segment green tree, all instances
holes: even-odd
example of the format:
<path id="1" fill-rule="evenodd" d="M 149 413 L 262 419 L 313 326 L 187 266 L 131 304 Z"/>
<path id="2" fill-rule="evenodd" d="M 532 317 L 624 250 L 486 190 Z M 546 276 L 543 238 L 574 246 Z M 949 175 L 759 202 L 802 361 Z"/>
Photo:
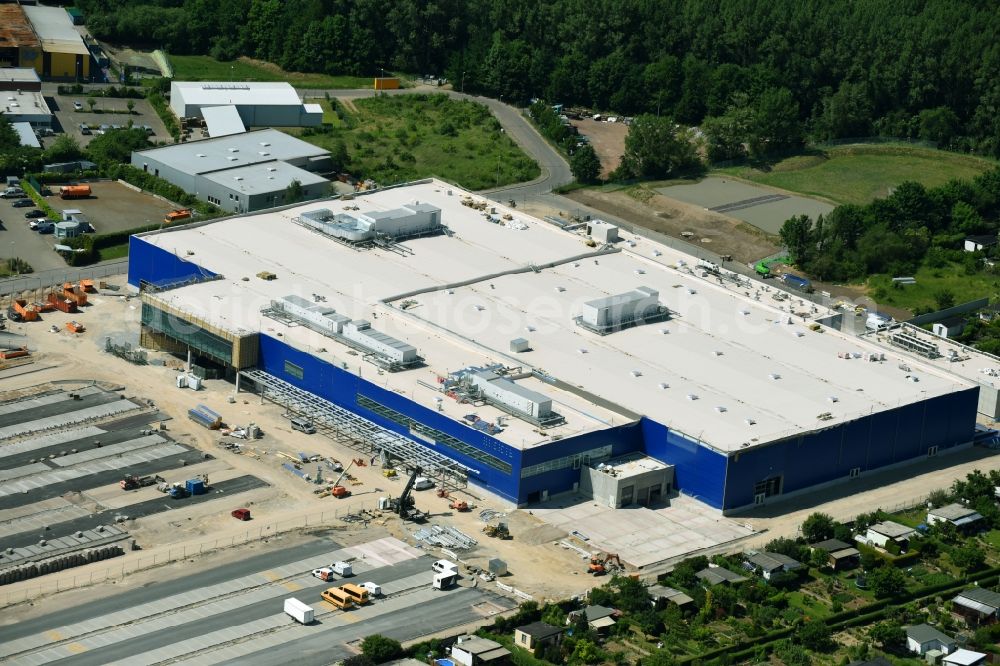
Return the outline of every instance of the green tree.
<path id="1" fill-rule="evenodd" d="M 376 666 L 375 662 L 369 657 L 363 654 L 351 656 L 345 659 L 341 662 L 341 666 Z"/>
<path id="2" fill-rule="evenodd" d="M 601 169 L 601 164 L 597 154 L 589 143 L 582 146 L 578 147 L 570 159 L 570 168 L 575 178 L 581 183 L 590 184 L 598 181 Z"/>
<path id="3" fill-rule="evenodd" d="M 124 164 L 129 163 L 133 152 L 151 147 L 145 131 L 140 129 L 120 129 L 106 131 L 103 135 L 95 137 L 86 148 L 91 160 L 103 167 L 117 163 Z"/>
<path id="4" fill-rule="evenodd" d="M 937 290 L 934 295 L 934 300 L 937 307 L 940 310 L 948 309 L 955 305 L 955 294 L 948 288 Z"/>
<path id="5" fill-rule="evenodd" d="M 820 512 L 814 512 L 807 517 L 803 522 L 801 528 L 803 536 L 808 543 L 814 543 L 833 538 L 834 536 L 836 522 L 830 515 Z"/>
<path id="6" fill-rule="evenodd" d="M 662 179 L 679 175 L 692 170 L 700 165 L 695 148 L 688 131 L 678 127 L 671 118 L 648 115 L 636 117 L 631 124 L 625 142 L 625 150 L 620 166 L 616 171 L 619 178 Z"/>
<path id="7" fill-rule="evenodd" d="M 800 266 L 806 266 L 811 256 L 814 243 L 812 231 L 813 225 L 812 220 L 806 215 L 798 215 L 786 220 L 779 232 L 782 243 L 787 247 L 793 262 Z"/>
<path id="8" fill-rule="evenodd" d="M 397 658 L 401 656 L 403 652 L 401 645 L 397 640 L 386 637 L 379 634 L 374 634 L 364 638 L 361 644 L 362 654 L 370 659 L 376 664 L 380 664 Z"/>
<path id="9" fill-rule="evenodd" d="M 983 549 L 972 543 L 966 543 L 955 548 L 951 551 L 950 556 L 954 564 L 966 572 L 972 572 L 982 568 L 985 563 L 985 554 Z"/>
<path id="10" fill-rule="evenodd" d="M 801 146 L 803 139 L 802 125 L 799 119 L 799 105 L 791 91 L 786 88 L 768 88 L 755 100 L 751 122 L 749 140 L 751 154 L 758 157 L 778 154 Z"/>
<path id="11" fill-rule="evenodd" d="M 823 112 L 817 124 L 818 133 L 821 138 L 861 137 L 870 135 L 872 125 L 872 106 L 863 83 L 843 81 L 835 94 L 823 100 Z"/>
<path id="12" fill-rule="evenodd" d="M 867 575 L 868 585 L 875 595 L 880 598 L 896 596 L 905 591 L 906 580 L 905 574 L 894 566 L 883 566 L 870 571 Z"/>
<path id="13" fill-rule="evenodd" d="M 590 640 L 586 639 L 577 641 L 572 652 L 569 657 L 569 663 L 574 664 L 596 664 L 604 660 L 605 656 L 604 651 L 599 648 L 597 644 Z"/>
<path id="14" fill-rule="evenodd" d="M 88 106 L 90 111 L 93 112 L 96 104 L 96 99 L 93 97 L 88 97 L 86 102 Z"/>
<path id="15" fill-rule="evenodd" d="M 933 142 L 943 147 L 950 146 L 961 129 L 961 121 L 952 109 L 946 106 L 942 106 L 932 109 L 925 109 L 918 114 L 919 124 L 919 137 L 924 140 Z"/>
<path id="16" fill-rule="evenodd" d="M 830 650 L 833 644 L 829 627 L 820 619 L 805 622 L 798 627 L 794 633 L 794 640 L 806 648 L 818 652 L 826 652 Z"/>
<path id="17" fill-rule="evenodd" d="M 898 623 L 890 621 L 884 621 L 871 626 L 868 631 L 868 636 L 884 650 L 891 653 L 901 653 L 905 647 L 906 643 L 906 633 L 902 626 Z"/>
<path id="18" fill-rule="evenodd" d="M 135 102 L 131 99 L 129 99 L 126 103 L 127 110 L 130 115 L 133 113 L 135 106 Z"/>
<path id="19" fill-rule="evenodd" d="M 666 650 L 662 649 L 658 649 L 641 658 L 639 662 L 640 666 L 675 666 L 677 663 L 677 659 Z"/>
<path id="20" fill-rule="evenodd" d="M 286 188 L 284 195 L 284 203 L 292 203 L 301 201 L 304 196 L 304 190 L 300 181 L 296 179 L 293 179 Z"/>
<path id="21" fill-rule="evenodd" d="M 63 134 L 56 138 L 52 143 L 43 153 L 43 158 L 47 163 L 66 162 L 80 159 L 84 154 L 79 145 L 73 137 L 67 134 Z"/>

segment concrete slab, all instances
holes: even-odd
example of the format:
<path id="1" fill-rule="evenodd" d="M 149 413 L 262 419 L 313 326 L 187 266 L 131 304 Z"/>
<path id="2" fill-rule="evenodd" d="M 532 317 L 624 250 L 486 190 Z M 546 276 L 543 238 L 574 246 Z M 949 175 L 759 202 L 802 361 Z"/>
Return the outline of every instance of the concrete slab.
<path id="1" fill-rule="evenodd" d="M 681 495 L 670 499 L 670 506 L 654 508 L 636 506 L 615 510 L 581 497 L 554 500 L 532 509 L 534 515 L 547 523 L 572 534 L 583 535 L 579 540 L 585 549 L 618 554 L 622 561 L 637 568 L 647 567 L 663 561 L 694 553 L 753 535 L 754 531 L 741 523 L 722 516 L 720 512 L 686 496 Z"/>

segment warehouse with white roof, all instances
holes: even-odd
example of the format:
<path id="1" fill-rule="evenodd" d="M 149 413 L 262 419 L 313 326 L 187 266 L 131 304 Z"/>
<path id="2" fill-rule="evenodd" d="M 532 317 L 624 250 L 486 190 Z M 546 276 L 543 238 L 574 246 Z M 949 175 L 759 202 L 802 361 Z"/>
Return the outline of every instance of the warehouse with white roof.
<path id="1" fill-rule="evenodd" d="M 171 86 L 170 106 L 177 118 L 204 116 L 204 109 L 214 107 L 234 107 L 245 127 L 284 127 L 319 126 L 322 121 L 322 108 L 317 104 L 304 104 L 293 87 L 288 82 L 194 82 L 172 81 Z"/>
<path id="2" fill-rule="evenodd" d="M 340 200 L 325 201 L 134 236 L 130 246 L 129 284 L 142 291 L 142 344 L 194 352 L 205 362 L 215 363 L 244 387 L 267 387 L 316 405 L 317 418 L 354 418 L 453 463 L 472 483 L 522 506 L 578 488 L 590 469 L 625 456 L 644 455 L 670 467 L 657 488 L 622 488 L 618 500 L 647 501 L 678 490 L 727 512 L 969 445 L 974 439 L 978 388 L 973 383 L 902 351 L 814 325 L 828 311 L 780 290 L 699 262 L 669 247 L 627 233 L 591 248 L 587 237 L 491 202 L 485 213 L 470 205 L 476 198 L 440 181 L 429 180 Z M 376 330 L 383 346 L 355 334 Z M 393 221 L 379 234 L 379 220 Z"/>

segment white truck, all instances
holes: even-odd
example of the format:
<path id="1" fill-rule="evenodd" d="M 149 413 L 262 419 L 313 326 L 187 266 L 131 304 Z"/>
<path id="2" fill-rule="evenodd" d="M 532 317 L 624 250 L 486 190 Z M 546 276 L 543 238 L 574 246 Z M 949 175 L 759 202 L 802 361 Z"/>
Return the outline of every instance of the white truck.
<path id="1" fill-rule="evenodd" d="M 360 586 L 368 590 L 370 596 L 375 597 L 379 597 L 382 595 L 382 591 L 381 586 L 373 582 L 365 582 Z"/>
<path id="2" fill-rule="evenodd" d="M 457 571 L 451 570 L 440 572 L 433 575 L 433 581 L 432 585 L 433 589 L 445 590 L 454 585 L 457 579 L 458 575 Z"/>
<path id="3" fill-rule="evenodd" d="M 457 574 L 458 572 L 458 565 L 450 560 L 445 559 L 441 559 L 432 563 L 432 570 L 436 573 L 447 573 L 449 572 Z"/>
<path id="4" fill-rule="evenodd" d="M 314 620 L 314 609 L 310 606 L 302 602 L 295 598 L 289 598 L 284 600 L 284 612 L 298 622 L 305 625 L 312 623 Z"/>
<path id="5" fill-rule="evenodd" d="M 337 561 L 332 564 L 331 567 L 335 573 L 343 577 L 348 577 L 353 575 L 352 564 L 342 561 Z"/>

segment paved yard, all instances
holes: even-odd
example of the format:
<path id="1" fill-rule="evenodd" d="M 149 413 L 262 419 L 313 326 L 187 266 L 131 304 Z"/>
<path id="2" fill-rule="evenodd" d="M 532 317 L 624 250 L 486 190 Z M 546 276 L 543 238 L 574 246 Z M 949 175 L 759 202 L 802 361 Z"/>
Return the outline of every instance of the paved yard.
<path id="1" fill-rule="evenodd" d="M 49 204 L 58 211 L 69 209 L 78 209 L 84 214 L 99 234 L 125 230 L 156 223 L 162 220 L 165 214 L 178 206 L 146 193 L 138 192 L 115 181 L 89 182 L 94 196 L 84 199 L 61 200 L 58 195 L 59 184 L 49 184 L 53 194 L 48 199 Z"/>
<path id="2" fill-rule="evenodd" d="M 154 135 L 150 136 L 150 141 L 172 143 L 172 140 L 161 120 L 146 99 L 134 99 L 134 109 L 132 115 L 128 114 L 127 105 L 128 99 L 97 97 L 94 109 L 103 113 L 91 112 L 87 103 L 87 95 L 80 95 L 61 95 L 47 96 L 46 100 L 57 119 L 56 131 L 61 130 L 76 140 L 82 147 L 86 147 L 96 134 L 85 135 L 81 133 L 80 124 L 86 124 L 94 128 L 101 125 L 114 125 L 127 126 L 130 119 L 134 125 L 148 125 L 153 129 Z M 74 110 L 73 102 L 80 102 L 84 107 L 79 111 Z M 51 142 L 54 137 L 49 137 L 46 141 Z"/>
<path id="3" fill-rule="evenodd" d="M 637 567 L 647 567 L 656 563 L 751 536 L 753 531 L 740 522 L 723 517 L 720 512 L 686 496 L 670 498 L 670 506 L 655 508 L 635 506 L 616 511 L 584 497 L 567 498 L 551 501 L 531 510 L 533 514 L 548 523 L 569 533 L 585 544 L 584 549 L 618 554 L 624 563 Z"/>

